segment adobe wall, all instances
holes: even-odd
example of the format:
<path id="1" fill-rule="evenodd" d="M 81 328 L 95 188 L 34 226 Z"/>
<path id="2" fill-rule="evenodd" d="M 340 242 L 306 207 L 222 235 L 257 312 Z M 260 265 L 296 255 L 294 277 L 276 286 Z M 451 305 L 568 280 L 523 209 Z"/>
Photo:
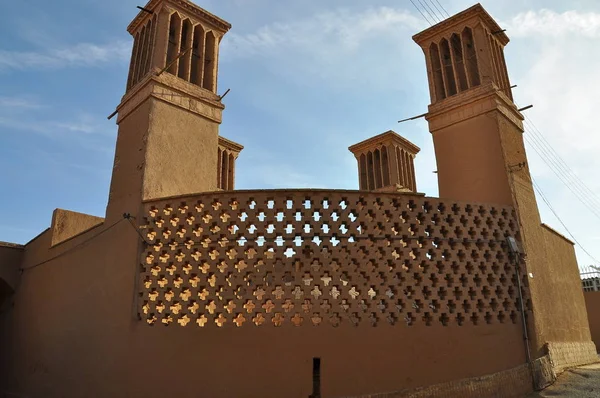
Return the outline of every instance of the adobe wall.
<path id="1" fill-rule="evenodd" d="M 153 77 L 135 90 L 126 94 L 119 109 L 119 132 L 117 138 L 115 158 L 106 217 L 109 223 L 119 219 L 124 212 L 133 214 L 141 201 L 178 194 L 212 191 L 217 189 L 217 169 L 218 127 L 220 122 L 222 106 L 216 107 L 215 99 L 194 100 L 186 98 L 191 94 L 185 90 L 192 84 L 185 82 L 177 82 L 177 78 L 165 73 L 157 77 Z M 177 131 L 177 140 L 173 139 L 173 131 Z M 166 85 L 178 87 L 176 91 Z"/>
<path id="2" fill-rule="evenodd" d="M 148 115 L 151 113 L 152 105 L 150 100 L 145 100 L 132 111 L 125 116 L 119 116 L 119 131 L 117 135 L 115 155 L 106 214 L 106 223 L 112 223 L 120 219 L 124 212 L 135 213 L 142 198 L 144 169 L 147 138 L 150 124 Z"/>
<path id="3" fill-rule="evenodd" d="M 67 240 L 92 228 L 99 226 L 104 220 L 103 218 L 61 209 L 56 209 L 53 213 L 51 226 L 52 240 L 52 245 L 56 245 Z"/>
<path id="4" fill-rule="evenodd" d="M 514 122 L 503 116 L 498 116 L 505 160 L 519 218 L 521 232 L 520 236 L 526 256 L 525 267 L 528 276 L 525 281 L 529 288 L 533 313 L 529 324 L 533 358 L 539 358 L 549 353 L 556 371 L 560 371 L 566 367 L 589 363 L 597 360 L 595 347 L 591 341 L 576 257 L 572 243 L 550 228 L 542 224 L 532 182 L 527 164 L 522 131 Z"/>
<path id="5" fill-rule="evenodd" d="M 568 240 L 558 233 L 542 223 L 541 229 L 544 233 L 546 254 L 548 260 L 547 275 L 552 278 L 552 289 L 548 289 L 548 306 L 544 312 L 546 316 L 544 322 L 548 327 L 542 330 L 549 341 L 568 341 L 572 338 L 576 341 L 589 341 L 591 336 L 588 325 L 588 321 L 579 272 L 573 243 Z"/>
<path id="6" fill-rule="evenodd" d="M 585 292 L 583 293 L 587 310 L 587 314 L 592 341 L 595 343 L 597 350 L 600 346 L 600 292 L 593 291 L 591 292 Z"/>
<path id="7" fill-rule="evenodd" d="M 489 106 L 493 99 L 489 98 L 477 98 L 476 93 L 480 91 L 485 92 L 486 86 L 474 89 L 472 96 L 475 103 L 465 107 L 457 107 L 464 104 L 457 98 L 450 98 L 444 101 L 444 106 L 449 106 L 452 101 L 456 102 L 457 109 L 449 111 L 434 119 L 429 119 L 434 145 L 437 168 L 440 198 L 459 200 L 475 201 L 483 203 L 502 203 L 508 205 L 513 204 L 503 156 L 503 149 L 500 139 L 493 132 L 498 130 L 497 120 L 493 113 L 488 113 L 484 116 L 473 117 Z M 431 105 L 431 111 L 435 110 L 437 106 Z"/>
<path id="8" fill-rule="evenodd" d="M 552 281 L 550 298 L 542 303 L 543 324 L 545 328 L 541 330 L 547 342 L 547 349 L 556 371 L 586 363 L 597 362 L 596 348 L 591 336 L 585 302 L 573 243 L 542 223 L 541 227 L 545 236 L 546 246 L 546 254 L 548 261 L 548 275 Z M 537 313 L 538 318 L 542 314 Z"/>
<path id="9" fill-rule="evenodd" d="M 198 246 L 202 260 L 190 264 L 210 295 L 195 316 L 189 309 L 190 301 L 176 315 L 171 307 L 156 313 L 157 300 L 150 309 L 158 318 L 151 326 L 143 309 L 150 291 L 144 284 L 162 254 L 181 254 L 167 244 L 156 253 L 154 246 L 168 230 L 178 239 L 177 230 L 186 224 L 189 214 L 164 228 L 150 246 L 142 245 L 136 231 L 125 221 L 58 259 L 24 272 L 13 310 L 0 315 L 3 328 L 1 386 L 6 391 L 34 397 L 128 397 L 132 396 L 229 397 L 307 397 L 312 391 L 312 357 L 321 357 L 322 391 L 324 397 L 348 396 L 404 389 L 489 374 L 514 368 L 525 362 L 520 320 L 515 307 L 514 269 L 505 263 L 504 248 L 492 242 L 514 232 L 515 223 L 510 209 L 451 203 L 434 199 L 398 195 L 304 191 L 235 193 L 239 211 L 223 209 L 230 204 L 231 192 L 145 204 L 147 224 L 143 234 L 150 235 L 157 226 L 149 211 L 179 208 L 182 201 L 190 204 L 189 211 L 195 218 L 182 237 L 182 243 L 197 230 L 196 222 L 208 231 L 208 247 Z M 273 262 L 257 247 L 266 262 L 260 271 L 255 260 L 245 259 L 249 268 L 238 273 L 241 258 L 231 252 L 228 244 L 212 246 L 226 234 L 224 226 L 246 213 L 247 225 L 237 221 L 236 237 L 251 223 L 264 231 L 277 215 L 266 208 L 268 198 L 274 199 L 278 210 L 290 199 L 297 204 L 306 198 L 331 203 L 329 209 L 318 210 L 331 227 L 340 230 L 342 217 L 348 232 L 335 232 L 341 243 L 330 247 L 333 258 L 315 254 L 322 246 L 306 243 L 299 263 L 281 258 L 282 246 L 273 245 Z M 81 243 L 100 230 L 93 230 L 49 250 L 51 234 L 44 234 L 27 246 L 24 267 L 28 267 Z M 266 292 L 250 317 L 234 294 L 239 285 L 229 273 L 253 279 Z M 304 321 L 296 327 L 276 296 L 277 285 L 267 286 L 265 278 L 270 269 L 275 281 L 289 270 L 293 275 L 292 286 L 280 285 Z M 170 288 L 180 303 L 185 289 L 175 287 L 178 274 L 191 291 L 192 272 L 184 274 L 183 263 L 174 262 L 177 271 L 163 274 L 168 282 L 160 292 L 162 302 Z M 260 223 L 245 203 L 253 197 L 270 219 Z M 306 301 L 291 299 L 297 283 L 313 307 L 307 315 L 301 308 Z M 324 223 L 308 220 L 314 209 L 300 210 L 303 219 L 315 232 Z M 332 211 L 341 194 L 347 199 L 347 210 Z M 242 311 L 249 318 L 239 328 L 233 320 Z M 156 263 L 147 264 L 148 251 L 158 254 Z M 325 287 L 323 271 L 331 272 L 332 283 Z M 178 322 L 184 315 L 196 317 L 185 326 Z M 270 313 L 261 306 L 270 300 L 276 308 Z M 224 309 L 232 301 L 239 306 L 231 314 Z M 341 296 L 334 300 L 331 286 L 339 286 Z M 378 299 L 389 286 L 395 296 Z M 217 303 L 215 314 L 208 313 L 209 300 Z M 224 272 L 216 271 L 223 260 L 231 267 Z M 200 203 L 206 204 L 201 215 L 192 210 Z M 480 228 L 475 225 L 478 210 L 488 212 L 479 219 Z M 303 279 L 307 271 L 315 281 L 308 285 Z M 258 327 L 254 321 L 260 312 L 265 321 Z M 359 240 L 358 224 L 369 239 Z M 353 285 L 359 293 L 355 301 L 349 293 Z M 228 320 L 219 328 L 217 312 Z M 152 288 L 162 279 L 163 270 L 152 281 Z M 333 259 L 339 260 L 340 269 L 332 272 Z M 372 299 L 366 288 L 372 285 L 377 295 Z M 344 270 L 352 280 L 343 287 Z M 200 328 L 200 312 L 209 320 Z M 310 296 L 316 285 L 323 296 Z M 329 241 L 329 234 L 309 233 Z M 390 240 L 392 235 L 405 238 L 406 247 L 400 240 Z M 256 289 L 245 293 L 257 301 Z M 194 301 L 200 303 L 199 290 L 194 290 Z M 357 245 L 349 245 L 349 236 L 355 236 Z M 226 261 L 222 254 L 228 252 L 235 258 Z M 349 310 L 346 316 L 342 299 L 347 300 Z M 206 274 L 201 273 L 206 259 L 209 267 Z M 330 313 L 325 308 L 324 297 L 329 299 Z M 216 279 L 215 288 L 209 285 L 213 273 Z M 277 312 L 285 317 L 278 327 Z M 340 315 L 336 328 L 333 313 Z M 446 240 L 432 241 L 446 233 Z M 405 263 L 412 252 L 417 258 Z M 470 243 L 480 238 L 480 247 Z M 381 256 L 388 251 L 400 255 Z M 173 323 L 160 322 L 170 316 Z M 350 315 L 358 316 L 355 326 Z M 222 285 L 229 277 L 232 285 Z M 476 315 L 476 323 L 466 315 Z M 215 261 L 209 255 L 216 249 Z"/>
<path id="10" fill-rule="evenodd" d="M 591 340 L 577 263 L 572 243 L 541 224 L 538 214 L 527 210 L 537 205 L 530 184 L 515 176 L 515 191 L 521 211 L 522 235 L 527 255 L 526 266 L 533 313 L 530 329 L 532 340 L 532 351 L 534 358 L 549 354 L 557 371 L 561 371 L 563 368 L 597 361 L 596 348 Z"/>
<path id="11" fill-rule="evenodd" d="M 217 190 L 217 173 L 218 123 L 191 112 L 184 112 L 178 107 L 154 98 L 150 100 L 152 104 L 150 129 L 147 139 L 147 151 L 145 157 L 145 162 L 143 192 L 143 199 L 147 200 L 179 194 L 212 191 Z M 173 98 L 181 102 L 188 98 L 179 94 L 173 94 Z M 175 131 L 178 139 L 172 139 Z"/>

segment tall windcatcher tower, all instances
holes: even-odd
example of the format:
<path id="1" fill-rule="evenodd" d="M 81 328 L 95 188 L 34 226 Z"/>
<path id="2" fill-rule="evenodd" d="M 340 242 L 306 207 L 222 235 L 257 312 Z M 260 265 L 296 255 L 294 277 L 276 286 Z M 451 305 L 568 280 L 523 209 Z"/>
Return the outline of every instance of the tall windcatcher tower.
<path id="1" fill-rule="evenodd" d="M 434 143 L 438 172 L 439 194 L 441 198 L 473 202 L 494 203 L 513 206 L 519 219 L 519 238 L 523 246 L 526 277 L 523 282 L 527 285 L 532 314 L 529 324 L 532 356 L 538 358 L 546 354 L 558 361 L 569 356 L 572 364 L 596 361 L 596 349 L 591 339 L 573 244 L 547 226 L 542 225 L 527 161 L 523 139 L 523 116 L 514 104 L 503 49 L 510 40 L 482 6 L 478 4 L 437 24 L 413 37 L 425 54 L 431 102 L 427 116 Z M 569 329 L 558 326 L 569 323 Z M 562 307 L 556 303 L 571 303 Z"/>
<path id="2" fill-rule="evenodd" d="M 507 167 L 525 162 L 525 155 L 522 137 L 523 130 L 522 117 L 514 104 L 504 56 L 504 47 L 509 41 L 508 37 L 481 5 L 478 4 L 414 36 L 414 40 L 422 48 L 425 55 L 431 102 L 427 118 L 434 142 L 437 162 L 440 197 L 472 201 L 513 204 Z"/>
<path id="3" fill-rule="evenodd" d="M 224 108 L 217 91 L 219 45 L 230 24 L 186 0 L 151 0 L 130 24 L 127 31 L 134 37 L 134 42 L 125 95 L 117 109 L 118 138 L 107 213 L 108 219 L 124 212 L 135 212 L 141 201 L 170 196 L 217 190 L 220 179 L 219 174 L 222 165 L 218 165 L 219 137 L 218 130 Z"/>

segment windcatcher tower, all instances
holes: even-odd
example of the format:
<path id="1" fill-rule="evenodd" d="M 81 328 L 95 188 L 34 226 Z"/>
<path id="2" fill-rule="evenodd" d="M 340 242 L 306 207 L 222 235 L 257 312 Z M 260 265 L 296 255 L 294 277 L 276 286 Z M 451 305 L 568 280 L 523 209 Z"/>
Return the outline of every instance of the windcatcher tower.
<path id="1" fill-rule="evenodd" d="M 223 137 L 219 137 L 218 158 L 217 165 L 218 163 L 217 187 L 221 190 L 233 190 L 235 181 L 235 162 L 240 153 L 243 148 L 243 146 L 227 139 Z"/>
<path id="2" fill-rule="evenodd" d="M 507 166 L 521 163 L 526 160 L 522 139 L 523 119 L 512 100 L 512 94 L 504 57 L 504 47 L 509 41 L 508 37 L 481 5 L 478 4 L 414 36 L 414 40 L 420 45 L 425 54 L 431 101 L 427 118 L 434 142 L 438 169 L 439 193 L 441 198 L 508 204 L 513 202 L 507 170 Z"/>
<path id="3" fill-rule="evenodd" d="M 416 192 L 416 180 L 414 164 L 414 159 L 420 148 L 391 130 L 348 147 L 357 160 L 358 164 L 360 190 L 374 190 L 384 192 Z"/>
<path id="4" fill-rule="evenodd" d="M 533 316 L 529 324 L 533 359 L 548 354 L 555 366 L 572 366 L 597 360 L 594 345 L 591 340 L 577 263 L 572 243 L 541 222 L 528 166 L 523 139 L 523 117 L 514 104 L 503 50 L 509 41 L 508 37 L 481 5 L 478 4 L 437 24 L 412 37 L 425 53 L 431 102 L 427 116 L 434 143 L 438 172 L 439 193 L 441 198 L 473 202 L 494 203 L 513 206 L 516 210 L 520 226 L 520 238 L 525 254 L 525 285 L 528 289 Z"/>
<path id="5" fill-rule="evenodd" d="M 134 37 L 134 42 L 125 95 L 118 107 L 118 139 L 106 218 L 120 217 L 123 212 L 135 212 L 142 200 L 218 190 L 220 164 L 218 166 L 219 136 L 218 130 L 224 107 L 217 92 L 219 45 L 230 24 L 186 0 L 151 0 L 144 8 L 151 12 L 141 11 L 128 27 L 128 32 Z"/>

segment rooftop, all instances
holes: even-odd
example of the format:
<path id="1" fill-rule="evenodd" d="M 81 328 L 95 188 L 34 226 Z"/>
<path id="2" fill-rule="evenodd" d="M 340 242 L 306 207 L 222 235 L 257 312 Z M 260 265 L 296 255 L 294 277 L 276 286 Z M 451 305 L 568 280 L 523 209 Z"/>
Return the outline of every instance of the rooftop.
<path id="1" fill-rule="evenodd" d="M 378 144 L 383 143 L 393 143 L 403 148 L 409 152 L 415 155 L 420 152 L 420 148 L 409 141 L 395 132 L 390 130 L 383 133 L 370 138 L 353 145 L 348 148 L 353 153 L 359 152 L 364 149 L 369 148 Z"/>
<path id="2" fill-rule="evenodd" d="M 198 6 L 188 0 L 150 0 L 144 7 L 144 9 L 154 12 L 162 3 L 166 2 L 179 7 L 192 15 L 209 22 L 224 33 L 231 29 L 231 24 L 224 20 Z M 139 25 L 142 24 L 149 14 L 144 11 L 140 11 L 127 28 L 128 32 L 132 34 L 136 31 Z"/>
<path id="3" fill-rule="evenodd" d="M 479 17 L 495 35 L 500 41 L 505 46 L 510 40 L 499 25 L 483 7 L 479 2 L 477 4 L 440 22 L 413 36 L 413 40 L 420 45 L 428 41 L 433 36 L 441 32 L 448 30 L 452 30 L 455 26 L 465 22 L 467 20 L 474 17 Z"/>

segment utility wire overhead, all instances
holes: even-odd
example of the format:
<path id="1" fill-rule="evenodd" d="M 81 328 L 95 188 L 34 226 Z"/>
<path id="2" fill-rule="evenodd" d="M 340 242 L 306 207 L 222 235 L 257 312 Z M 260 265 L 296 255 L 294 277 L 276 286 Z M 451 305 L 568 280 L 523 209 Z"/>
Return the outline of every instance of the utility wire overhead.
<path id="1" fill-rule="evenodd" d="M 600 199 L 572 170 L 564 161 L 545 138 L 529 117 L 525 117 L 525 123 L 528 127 L 529 136 L 525 135 L 525 139 L 550 169 L 584 206 L 600 219 L 600 213 L 595 209 L 600 208 Z M 421 9 L 411 0 L 410 0 L 413 5 L 419 12 L 427 22 L 431 24 L 425 13 L 436 22 L 438 22 L 444 19 L 443 14 L 433 1 L 435 1 L 442 9 L 449 18 L 451 16 L 438 0 L 430 0 L 433 7 L 429 6 L 428 0 L 423 0 L 427 4 L 427 8 L 420 0 L 418 0 L 425 12 L 424 14 Z M 596 263 L 600 262 L 591 255 L 577 240 L 560 218 L 537 183 L 528 175 L 536 191 L 571 237 L 582 250 L 586 254 Z M 474 59 L 470 59 L 469 62 L 474 62 Z M 434 7 L 438 12 L 437 14 L 433 9 Z M 490 65 L 487 62 L 488 70 Z"/>
<path id="2" fill-rule="evenodd" d="M 561 168 L 573 179 L 575 184 L 579 186 L 583 192 L 587 194 L 597 207 L 600 207 L 600 197 L 593 192 L 578 176 L 566 163 L 563 159 L 545 138 L 537 127 L 530 118 L 526 118 L 525 121 L 530 127 L 530 132 L 538 138 L 547 149 L 554 158 Z"/>
<path id="3" fill-rule="evenodd" d="M 427 22 L 428 23 L 432 26 L 432 23 L 430 21 L 424 14 L 419 7 L 415 4 L 413 0 L 409 0 L 421 15 Z"/>
<path id="4" fill-rule="evenodd" d="M 531 181 L 534 187 L 534 188 L 551 211 L 562 225 L 573 240 L 582 250 L 586 254 L 587 254 L 589 258 L 593 260 L 595 263 L 600 264 L 600 262 L 593 256 L 579 243 L 575 237 L 570 231 L 554 209 L 535 180 L 531 176 Z"/>
<path id="5" fill-rule="evenodd" d="M 97 234 L 90 237 L 81 242 L 74 246 L 50 258 L 36 264 L 25 267 L 20 268 L 21 272 L 35 268 L 50 262 L 69 253 L 78 249 L 85 245 L 92 240 L 100 236 L 114 228 L 118 224 L 124 220 L 124 218 L 118 220 Z"/>
<path id="6" fill-rule="evenodd" d="M 448 12 L 438 0 L 435 0 L 435 1 L 442 9 L 446 14 L 447 17 L 450 17 L 451 16 Z"/>
<path id="7" fill-rule="evenodd" d="M 548 156 L 548 152 L 541 148 L 535 138 L 531 137 L 525 136 L 525 140 L 534 150 L 548 167 L 577 199 L 593 214 L 600 218 L 600 211 L 596 210 L 600 207 L 592 201 L 589 196 L 582 192 L 578 185 L 574 184 L 559 167 L 556 167 L 556 161 Z"/>
<path id="8" fill-rule="evenodd" d="M 583 197 L 595 207 L 600 207 L 600 201 L 594 198 L 593 192 L 585 190 L 582 186 L 582 184 L 578 183 L 574 176 L 574 172 L 563 162 L 561 163 L 556 156 L 552 147 L 547 141 L 544 143 L 542 136 L 537 134 L 530 127 L 526 130 L 529 134 L 526 138 L 527 141 L 535 144 L 537 148 L 541 151 L 556 168 L 555 170 L 566 180 L 565 182 L 572 184 Z"/>
<path id="9" fill-rule="evenodd" d="M 534 150 L 541 157 L 544 162 L 548 167 L 559 179 L 567 188 L 591 213 L 600 218 L 600 214 L 588 205 L 574 190 L 571 185 L 567 183 L 561 178 L 560 174 L 555 171 L 552 167 L 549 161 L 547 161 L 543 154 L 537 148 L 535 144 L 531 144 L 533 142 L 526 138 L 526 142 L 528 142 Z"/>
<path id="10" fill-rule="evenodd" d="M 526 118 L 525 123 L 528 128 L 529 135 L 524 135 L 525 139 L 548 167 L 577 199 L 593 214 L 600 219 L 600 205 L 600 201 L 594 199 L 595 195 L 589 188 L 585 189 L 583 182 L 578 183 L 573 177 L 574 173 L 562 159 L 558 160 L 559 156 L 549 143 L 543 137 L 540 131 L 532 127 L 535 127 L 529 118 Z"/>
<path id="11" fill-rule="evenodd" d="M 420 1 L 422 0 L 418 0 L 419 2 L 424 8 L 428 14 L 432 16 L 436 23 L 440 22 L 441 20 L 435 12 L 436 11 L 433 11 L 426 0 Z"/>
<path id="12" fill-rule="evenodd" d="M 442 12 L 437 6 L 434 1 L 430 0 L 430 2 L 437 11 L 441 17 L 442 20 L 446 18 Z"/>
<path id="13" fill-rule="evenodd" d="M 600 218 L 600 208 L 600 200 L 594 201 L 590 197 L 597 197 L 582 181 L 575 176 L 581 183 L 577 183 L 570 175 L 575 175 L 562 159 L 558 161 L 552 157 L 552 153 L 556 153 L 556 158 L 559 158 L 558 154 L 544 138 L 540 131 L 535 126 L 531 118 L 526 116 L 525 124 L 531 127 L 526 130 L 532 134 L 524 136 L 526 140 L 538 154 L 550 169 L 559 179 L 591 213 Z M 480 61 L 490 70 L 492 69 L 488 59 L 482 58 Z M 550 149 L 546 150 L 542 149 L 543 145 L 538 144 L 537 139 L 542 139 Z M 468 60 L 473 63 L 474 59 Z M 516 101 L 512 101 L 518 106 Z M 587 189 L 588 193 L 585 193 Z"/>

